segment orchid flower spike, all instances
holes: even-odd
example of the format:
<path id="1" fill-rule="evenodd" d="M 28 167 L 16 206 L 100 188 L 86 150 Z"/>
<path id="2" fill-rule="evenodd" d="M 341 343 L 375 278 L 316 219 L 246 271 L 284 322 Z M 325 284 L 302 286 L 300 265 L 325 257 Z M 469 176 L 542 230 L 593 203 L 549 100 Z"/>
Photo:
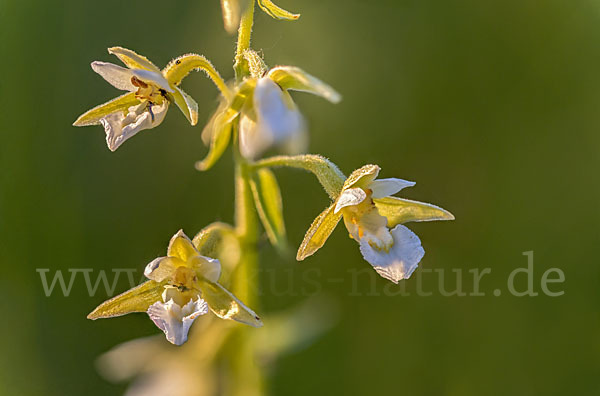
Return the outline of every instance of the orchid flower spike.
<path id="1" fill-rule="evenodd" d="M 351 238 L 359 243 L 361 252 L 365 260 L 370 263 L 381 276 L 395 283 L 403 279 L 408 279 L 417 267 L 424 254 L 419 237 L 402 224 L 409 222 L 415 222 L 441 220 L 453 220 L 454 216 L 449 212 L 431 204 L 408 200 L 391 196 L 407 187 L 415 186 L 414 182 L 393 178 L 376 180 L 380 170 L 378 165 L 366 165 L 352 173 L 345 181 L 339 194 L 332 204 L 316 218 L 307 232 L 298 252 L 297 259 L 302 260 L 311 255 L 321 248 L 342 217 Z"/>
<path id="2" fill-rule="evenodd" d="M 297 154 L 305 151 L 308 140 L 305 121 L 289 94 L 289 90 L 302 91 L 320 96 L 333 103 L 338 103 L 342 98 L 332 87 L 296 67 L 288 66 L 277 66 L 269 70 L 256 52 L 248 49 L 244 54 L 251 76 L 234 86 L 230 99 L 222 98 L 221 103 L 203 131 L 202 137 L 205 144 L 210 146 L 210 150 L 206 158 L 195 165 L 200 170 L 207 170 L 219 159 L 229 143 L 234 120 L 239 116 L 239 148 L 241 155 L 250 160 L 258 159 L 267 149 L 275 146 L 282 148 L 289 154 Z"/>
<path id="3" fill-rule="evenodd" d="M 128 67 L 122 67 L 111 63 L 96 61 L 91 64 L 92 69 L 117 89 L 129 92 L 94 108 L 83 114 L 74 122 L 73 126 L 84 126 L 101 124 L 105 129 L 108 148 L 113 152 L 125 141 L 142 130 L 154 128 L 162 123 L 170 103 L 175 103 L 193 126 L 198 122 L 198 104 L 178 86 L 191 70 L 203 69 L 226 96 L 227 87 L 218 73 L 207 59 L 200 55 L 190 54 L 174 59 L 162 71 L 146 58 L 130 50 L 119 47 L 111 47 L 108 52 L 117 56 Z"/>
<path id="4" fill-rule="evenodd" d="M 155 259 L 146 266 L 144 274 L 150 280 L 137 287 L 103 303 L 88 315 L 89 320 L 119 316 L 133 312 L 146 312 L 154 323 L 164 332 L 168 341 L 176 345 L 180 345 L 186 342 L 189 329 L 196 318 L 207 313 L 209 309 L 220 318 L 233 320 L 256 327 L 262 326 L 262 322 L 256 314 L 219 283 L 221 272 L 221 264 L 218 260 L 201 255 L 193 242 L 181 230 L 171 238 L 166 256 Z"/>

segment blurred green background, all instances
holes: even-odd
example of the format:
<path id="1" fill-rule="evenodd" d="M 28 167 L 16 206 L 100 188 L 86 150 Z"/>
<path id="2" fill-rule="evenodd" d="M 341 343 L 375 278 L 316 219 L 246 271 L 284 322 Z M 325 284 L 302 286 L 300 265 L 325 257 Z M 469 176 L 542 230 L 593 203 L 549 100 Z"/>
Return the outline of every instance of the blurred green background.
<path id="1" fill-rule="evenodd" d="M 363 295 L 372 290 L 398 290 L 379 277 L 353 285 L 347 272 L 369 268 L 341 226 L 318 254 L 302 263 L 279 257 L 264 243 L 261 262 L 279 288 L 292 287 L 296 292 L 282 294 L 265 287 L 261 312 L 277 311 L 303 300 L 302 287 L 339 300 L 339 324 L 307 349 L 282 358 L 270 378 L 272 394 L 533 395 L 600 394 L 599 238 L 600 66 L 600 1 L 560 0 L 457 0 L 307 1 L 279 0 L 278 5 L 303 14 L 297 23 L 277 22 L 258 12 L 253 47 L 264 52 L 266 63 L 298 65 L 337 88 L 345 98 L 338 106 L 301 93 L 293 95 L 311 125 L 311 151 L 331 158 L 346 173 L 366 163 L 379 163 L 382 177 L 399 177 L 418 182 L 402 196 L 437 204 L 455 213 L 457 221 L 410 225 L 420 237 L 427 252 L 419 269 L 463 269 L 466 292 L 472 290 L 468 269 L 493 269 L 480 283 L 485 296 L 446 297 L 437 292 L 428 297 L 416 295 L 416 278 L 405 283 L 410 296 Z M 115 96 L 119 93 L 89 68 L 91 60 L 118 62 L 105 49 L 118 44 L 146 55 L 159 66 L 186 52 L 206 54 L 226 78 L 230 78 L 235 39 L 224 32 L 218 0 L 44 1 L 0 0 L 0 295 L 3 319 L 0 328 L 0 395 L 119 395 L 127 386 L 107 383 L 95 372 L 94 358 L 120 342 L 159 332 L 142 313 L 108 321 L 87 321 L 85 315 L 108 296 L 102 290 L 90 298 L 80 277 L 68 298 L 57 292 L 46 298 L 36 268 L 55 270 L 138 268 L 163 253 L 171 235 L 181 228 L 191 235 L 213 220 L 232 221 L 232 165 L 227 153 L 209 173 L 198 173 L 192 165 L 207 152 L 200 140 L 201 125 L 192 129 L 178 110 L 172 110 L 160 128 L 143 132 L 112 154 L 106 147 L 102 127 L 74 128 L 70 124 L 84 111 Z M 292 170 L 279 170 L 289 238 L 296 247 L 314 217 L 329 203 L 313 176 Z M 515 297 L 505 292 L 509 272 L 527 264 L 524 251 L 534 251 L 534 286 L 539 293 L 541 273 L 554 266 L 565 272 L 566 282 L 551 287 L 566 292 L 560 297 Z M 206 120 L 216 106 L 216 89 L 199 72 L 185 80 L 183 88 L 199 102 L 201 120 Z M 308 269 L 320 269 L 319 288 L 303 280 Z M 423 274 L 423 289 L 437 291 L 438 279 L 432 274 Z"/>

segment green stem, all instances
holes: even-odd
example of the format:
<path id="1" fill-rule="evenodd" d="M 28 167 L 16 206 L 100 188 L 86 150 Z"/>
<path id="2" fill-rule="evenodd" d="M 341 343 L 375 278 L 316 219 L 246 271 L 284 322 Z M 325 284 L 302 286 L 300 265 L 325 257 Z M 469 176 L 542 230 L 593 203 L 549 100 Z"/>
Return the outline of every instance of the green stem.
<path id="1" fill-rule="evenodd" d="M 235 169 L 235 225 L 239 241 L 242 254 L 240 261 L 237 267 L 234 286 L 236 291 L 236 295 L 249 306 L 253 306 L 256 302 L 255 290 L 250 285 L 250 280 L 255 278 L 257 271 L 257 254 L 256 247 L 258 236 L 258 220 L 254 205 L 252 193 L 249 182 L 249 175 L 250 169 L 245 161 L 237 154 Z"/>
<path id="2" fill-rule="evenodd" d="M 257 250 L 258 230 L 258 220 L 254 205 L 253 197 L 250 185 L 250 174 L 252 170 L 247 161 L 240 155 L 236 137 L 234 145 L 235 175 L 235 225 L 239 243 L 241 255 L 233 280 L 234 293 L 247 305 L 260 313 L 260 304 L 258 296 L 258 254 Z M 260 366 L 255 363 L 255 340 L 252 333 L 257 330 L 244 325 L 239 328 L 233 341 L 237 345 L 231 367 L 235 380 L 232 386 L 231 396 L 261 396 L 264 392 L 264 375 Z"/>
<path id="3" fill-rule="evenodd" d="M 247 7 L 241 18 L 238 34 L 238 38 L 237 45 L 234 68 L 237 82 L 242 81 L 243 77 L 249 74 L 247 63 L 244 58 L 244 51 L 250 48 L 251 38 L 253 23 L 255 3 L 255 0 L 249 0 Z"/>
<path id="4" fill-rule="evenodd" d="M 307 155 L 287 156 L 276 156 L 260 160 L 251 165 L 256 169 L 266 167 L 288 167 L 302 169 L 313 173 L 317 178 L 331 199 L 336 199 L 339 195 L 346 179 L 346 177 L 335 164 L 326 158 L 319 155 L 305 154 Z"/>
<path id="5" fill-rule="evenodd" d="M 241 256 L 235 272 L 233 283 L 234 292 L 244 303 L 258 311 L 260 309 L 258 298 L 258 257 L 257 246 L 259 225 L 250 184 L 250 177 L 253 169 L 239 151 L 239 117 L 234 126 L 234 148 L 235 184 L 235 227 L 240 246 Z M 245 327 L 239 328 L 235 342 L 237 342 L 236 355 L 231 362 L 234 380 L 231 395 L 259 395 L 263 393 L 264 385 L 264 376 L 260 367 L 255 364 L 255 347 L 251 333 L 254 329 Z M 248 63 L 244 58 L 244 53 L 250 46 L 255 4 L 255 0 L 249 0 L 240 22 L 234 68 L 237 82 L 241 82 L 249 73 Z"/>

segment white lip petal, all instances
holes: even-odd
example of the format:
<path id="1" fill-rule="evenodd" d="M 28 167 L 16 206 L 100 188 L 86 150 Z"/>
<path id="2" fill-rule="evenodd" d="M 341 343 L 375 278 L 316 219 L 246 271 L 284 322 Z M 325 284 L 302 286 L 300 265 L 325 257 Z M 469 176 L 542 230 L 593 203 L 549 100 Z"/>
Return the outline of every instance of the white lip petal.
<path id="1" fill-rule="evenodd" d="M 187 341 L 187 336 L 190 328 L 194 321 L 199 316 L 208 313 L 208 306 L 204 300 L 199 298 L 195 301 L 191 299 L 183 308 L 170 299 L 167 303 L 157 302 L 148 308 L 147 313 L 156 326 L 164 332 L 168 341 L 176 345 L 181 345 Z"/>
<path id="2" fill-rule="evenodd" d="M 357 205 L 364 201 L 367 196 L 364 190 L 360 188 L 351 188 L 343 191 L 337 200 L 337 203 L 333 213 L 337 213 L 343 208 L 349 206 Z"/>
<path id="3" fill-rule="evenodd" d="M 147 102 L 143 102 L 139 105 L 130 107 L 127 116 L 120 112 L 112 113 L 100 120 L 105 130 L 107 145 L 111 151 L 115 151 L 122 143 L 142 130 L 157 127 L 164 119 L 168 106 L 168 102 L 164 101 L 162 105 L 153 105 L 149 107 Z"/>
<path id="4" fill-rule="evenodd" d="M 171 93 L 175 92 L 170 86 L 168 82 L 162 74 L 153 71 L 140 69 L 131 70 L 135 76 L 141 80 L 145 82 L 150 82 Z"/>
<path id="5" fill-rule="evenodd" d="M 381 198 L 393 195 L 405 188 L 414 186 L 417 183 L 401 179 L 393 178 L 388 178 L 386 179 L 377 179 L 370 183 L 369 187 L 373 192 L 372 198 Z"/>
<path id="6" fill-rule="evenodd" d="M 96 61 L 91 64 L 92 69 L 117 89 L 134 92 L 138 88 L 131 83 L 131 79 L 134 75 L 134 71 L 111 63 Z"/>
<path id="7" fill-rule="evenodd" d="M 381 276 L 395 283 L 403 279 L 408 279 L 417 267 L 425 252 L 417 235 L 403 225 L 397 225 L 391 232 L 393 237 L 394 243 L 389 251 L 375 249 L 365 240 L 360 240 L 360 250 L 366 261 L 370 263 Z"/>

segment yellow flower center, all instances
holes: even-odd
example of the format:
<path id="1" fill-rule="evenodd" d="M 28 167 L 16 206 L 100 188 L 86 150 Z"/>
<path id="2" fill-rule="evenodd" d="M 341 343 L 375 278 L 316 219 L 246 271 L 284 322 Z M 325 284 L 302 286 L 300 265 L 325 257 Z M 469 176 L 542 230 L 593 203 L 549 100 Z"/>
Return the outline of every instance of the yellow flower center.
<path id="1" fill-rule="evenodd" d="M 194 289 L 194 284 L 197 280 L 196 274 L 192 269 L 185 266 L 177 267 L 173 276 L 173 285 L 180 289 L 181 292 L 188 290 Z"/>
<path id="2" fill-rule="evenodd" d="M 138 88 L 135 97 L 141 100 L 146 100 L 153 104 L 157 104 L 158 105 L 162 104 L 167 97 L 167 92 L 163 89 L 154 84 L 145 82 L 134 76 L 131 79 L 131 83 Z"/>

